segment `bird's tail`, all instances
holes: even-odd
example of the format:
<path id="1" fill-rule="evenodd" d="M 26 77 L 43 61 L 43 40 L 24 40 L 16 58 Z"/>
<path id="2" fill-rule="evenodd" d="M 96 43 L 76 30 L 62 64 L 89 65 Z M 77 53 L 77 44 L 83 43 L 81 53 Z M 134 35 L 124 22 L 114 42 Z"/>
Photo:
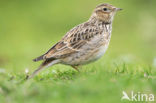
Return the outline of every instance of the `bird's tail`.
<path id="1" fill-rule="evenodd" d="M 31 79 L 32 78 L 42 70 L 48 67 L 58 63 L 60 61 L 53 59 L 48 59 L 46 60 L 40 65 L 38 69 L 36 69 L 30 76 L 29 75 L 27 79 Z"/>

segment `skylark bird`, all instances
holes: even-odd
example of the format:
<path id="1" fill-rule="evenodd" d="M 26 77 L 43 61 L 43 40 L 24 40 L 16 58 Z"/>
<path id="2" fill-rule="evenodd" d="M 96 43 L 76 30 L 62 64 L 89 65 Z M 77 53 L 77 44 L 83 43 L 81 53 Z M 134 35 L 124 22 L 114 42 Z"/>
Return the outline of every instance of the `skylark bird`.
<path id="1" fill-rule="evenodd" d="M 39 68 L 34 71 L 28 78 L 32 78 L 33 77 L 40 71 L 48 67 L 59 63 L 69 65 L 71 66 L 78 71 L 78 66 L 90 63 L 97 60 L 98 59 L 102 56 L 103 56 L 108 47 L 111 37 L 112 25 L 113 19 L 116 12 L 121 10 L 121 9 L 106 3 L 105 4 L 101 4 L 96 7 L 93 12 L 89 20 L 75 27 L 68 32 L 66 34 L 61 40 L 52 47 L 49 51 L 33 60 L 36 62 L 42 60 L 43 60 L 43 62 L 39 67 Z"/>

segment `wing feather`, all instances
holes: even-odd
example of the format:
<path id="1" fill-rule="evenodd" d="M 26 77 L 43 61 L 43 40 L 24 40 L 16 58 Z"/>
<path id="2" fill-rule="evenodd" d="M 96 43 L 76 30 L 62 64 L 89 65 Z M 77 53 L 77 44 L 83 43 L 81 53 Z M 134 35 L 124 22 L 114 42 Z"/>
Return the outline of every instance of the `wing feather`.
<path id="1" fill-rule="evenodd" d="M 51 48 L 44 56 L 45 59 L 52 58 L 63 58 L 69 56 L 74 53 L 79 52 L 79 51 L 83 45 L 87 45 L 87 43 L 91 38 L 99 33 L 98 27 L 97 29 L 96 26 L 92 25 L 92 26 L 87 23 L 83 23 L 85 24 L 81 24 L 77 26 L 72 29 L 63 37 L 61 41 L 60 41 Z"/>

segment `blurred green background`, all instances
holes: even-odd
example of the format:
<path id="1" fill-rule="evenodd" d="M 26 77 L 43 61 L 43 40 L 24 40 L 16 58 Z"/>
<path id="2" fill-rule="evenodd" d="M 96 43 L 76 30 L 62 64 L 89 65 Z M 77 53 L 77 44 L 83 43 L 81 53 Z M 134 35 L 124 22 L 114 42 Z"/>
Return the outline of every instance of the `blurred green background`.
<path id="1" fill-rule="evenodd" d="M 29 67 L 30 63 L 32 66 L 32 59 L 44 53 L 53 45 L 59 40 L 60 40 L 65 33 L 73 27 L 87 20 L 90 16 L 93 10 L 98 4 L 103 3 L 110 3 L 118 7 L 123 8 L 123 11 L 119 12 L 116 16 L 113 25 L 113 29 L 111 42 L 108 50 L 107 55 L 115 56 L 124 55 L 131 55 L 135 56 L 141 60 L 149 63 L 150 64 L 156 56 L 156 15 L 155 11 L 156 7 L 155 8 L 156 1 L 154 0 L 103 0 L 77 0 L 79 1 L 71 0 L 62 1 L 54 0 L 26 0 L 28 1 L 22 0 L 1 0 L 0 3 L 0 48 L 1 46 L 0 55 L 0 66 L 13 71 L 18 69 L 22 70 L 24 68 Z"/>
<path id="2" fill-rule="evenodd" d="M 0 0 L 0 68 L 8 73 L 15 74 L 20 74 L 24 72 L 27 67 L 31 72 L 41 63 L 33 63 L 32 59 L 44 53 L 53 45 L 59 40 L 60 40 L 65 33 L 73 27 L 83 22 L 87 21 L 91 14 L 93 10 L 98 4 L 103 3 L 109 3 L 115 6 L 123 9 L 124 11 L 118 12 L 113 23 L 113 29 L 111 42 L 108 50 L 105 55 L 98 61 L 85 67 L 85 69 L 89 68 L 93 68 L 97 65 L 103 66 L 105 63 L 109 68 L 114 62 L 121 60 L 126 63 L 131 62 L 135 64 L 146 65 L 155 68 L 156 66 L 156 8 L 156 0 Z M 49 89 L 44 88 L 51 88 L 46 83 L 43 87 L 39 84 L 41 91 L 40 99 L 36 96 L 34 100 L 29 95 L 28 98 L 31 98 L 29 102 L 33 102 L 38 99 L 39 101 L 46 100 L 43 94 L 46 94 L 49 90 L 53 90 L 53 88 Z M 67 68 L 71 69 L 70 67 L 62 65 L 51 67 L 52 69 L 63 68 Z M 60 87 L 59 90 L 65 93 L 68 91 L 64 91 L 65 87 L 63 88 Z M 82 98 L 77 100 L 77 101 L 82 103 L 83 97 Z M 74 90 L 74 87 L 71 86 L 70 90 Z M 38 85 L 34 83 L 34 89 Z M 85 88 L 85 85 L 81 85 L 82 88 Z M 25 88 L 20 88 L 22 92 Z M 79 96 L 77 92 L 75 92 L 76 96 Z M 92 98 L 92 96 L 88 96 L 87 98 Z M 90 99 L 86 99 L 86 103 Z M 82 91 L 86 94 L 88 92 Z M 42 96 L 44 99 L 40 100 Z M 76 86 L 76 83 L 72 85 Z M 141 85 L 139 83 L 138 87 Z M 52 87 L 57 87 L 57 85 Z M 107 91 L 106 95 L 109 93 Z M 38 93 L 38 90 L 35 91 Z M 1 83 L 3 84 L 3 80 Z M 101 81 L 100 83 L 105 81 Z M 95 97 L 95 101 L 97 101 Z"/>

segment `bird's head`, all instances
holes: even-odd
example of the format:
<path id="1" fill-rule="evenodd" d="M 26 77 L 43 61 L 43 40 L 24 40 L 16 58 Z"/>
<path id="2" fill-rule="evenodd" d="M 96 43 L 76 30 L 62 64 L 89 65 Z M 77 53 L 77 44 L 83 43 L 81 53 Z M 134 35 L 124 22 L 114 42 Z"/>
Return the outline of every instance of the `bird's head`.
<path id="1" fill-rule="evenodd" d="M 114 16 L 118 10 L 119 11 L 123 9 L 119 8 L 118 8 L 109 4 L 103 3 L 105 4 L 101 4 L 97 6 L 94 10 L 92 15 L 90 19 L 94 19 L 93 18 L 106 23 L 111 23 L 113 20 Z"/>

